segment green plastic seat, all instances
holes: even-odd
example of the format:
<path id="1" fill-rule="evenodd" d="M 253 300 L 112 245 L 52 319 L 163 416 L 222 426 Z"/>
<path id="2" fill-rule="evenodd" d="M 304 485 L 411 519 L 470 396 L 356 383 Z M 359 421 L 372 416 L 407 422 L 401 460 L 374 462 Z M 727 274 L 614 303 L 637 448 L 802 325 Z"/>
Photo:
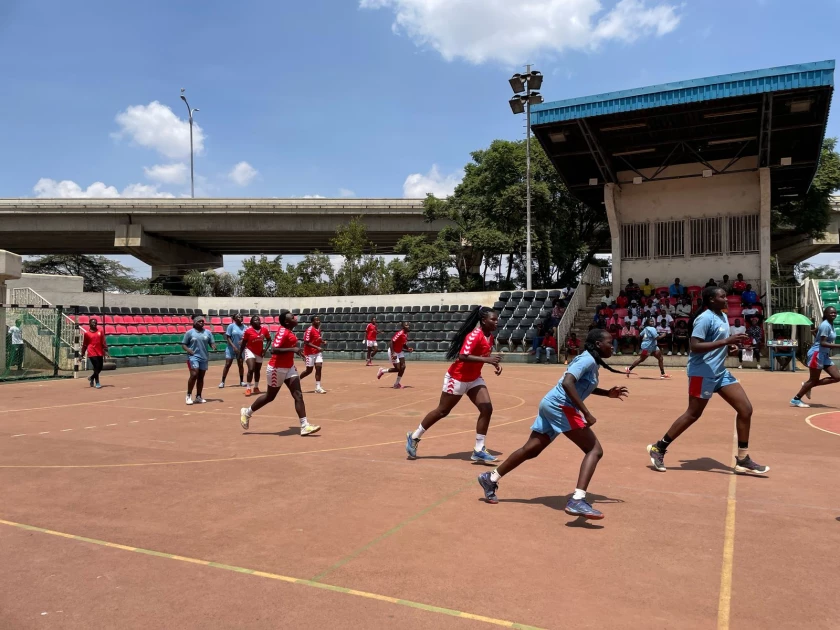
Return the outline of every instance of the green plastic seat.
<path id="1" fill-rule="evenodd" d="M 827 280 L 829 281 L 819 281 L 819 288 L 822 292 L 823 290 L 830 291 L 837 291 L 837 281 Z"/>
<path id="2" fill-rule="evenodd" d="M 116 358 L 121 358 L 125 356 L 125 349 L 120 346 L 111 346 L 109 341 L 109 353 L 111 357 Z"/>
<path id="3" fill-rule="evenodd" d="M 840 295 L 835 291 L 822 291 L 821 296 L 823 303 L 835 303 L 840 302 Z"/>

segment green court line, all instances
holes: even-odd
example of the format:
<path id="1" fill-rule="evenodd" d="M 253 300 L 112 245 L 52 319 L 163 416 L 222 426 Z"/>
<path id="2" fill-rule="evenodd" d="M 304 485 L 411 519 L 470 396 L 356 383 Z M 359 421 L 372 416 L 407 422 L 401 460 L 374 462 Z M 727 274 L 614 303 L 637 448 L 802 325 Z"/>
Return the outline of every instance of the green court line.
<path id="1" fill-rule="evenodd" d="M 388 530 L 356 550 L 345 556 L 310 579 L 316 583 L 327 575 L 337 570 L 377 544 L 395 534 L 411 523 L 417 520 L 473 485 L 474 484 L 470 483 L 447 495 Z"/>
<path id="2" fill-rule="evenodd" d="M 314 581 L 203 560 L 99 540 L 25 524 L 0 519 L 1 524 L 21 529 L 111 548 L 219 569 L 223 570 L 251 575 L 353 596 L 376 600 L 433 613 L 441 614 L 519 630 L 545 630 L 537 627 L 509 621 L 392 597 L 384 595 L 332 585 Z M 449 498 L 445 497 L 441 502 Z"/>

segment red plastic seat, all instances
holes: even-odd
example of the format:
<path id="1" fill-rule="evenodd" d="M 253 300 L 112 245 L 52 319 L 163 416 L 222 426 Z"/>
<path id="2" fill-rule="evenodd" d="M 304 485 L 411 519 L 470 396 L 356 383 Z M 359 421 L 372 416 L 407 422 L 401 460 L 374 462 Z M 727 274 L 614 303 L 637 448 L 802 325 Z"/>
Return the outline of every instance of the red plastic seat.
<path id="1" fill-rule="evenodd" d="M 623 318 L 627 316 L 628 312 L 628 309 L 624 308 L 620 308 L 616 309 L 615 313 L 618 317 L 623 319 Z"/>
<path id="2" fill-rule="evenodd" d="M 143 318 L 143 323 L 146 324 L 150 324 L 154 323 L 154 318 L 150 315 L 144 315 Z"/>
<path id="3" fill-rule="evenodd" d="M 81 325 L 87 325 L 89 322 L 89 316 L 87 315 L 79 315 L 77 319 L 77 323 Z"/>
<path id="4" fill-rule="evenodd" d="M 129 334 L 139 334 L 137 327 L 138 326 L 133 325 L 129 325 L 126 327 L 128 335 Z"/>
<path id="5" fill-rule="evenodd" d="M 151 317 L 153 317 L 153 321 L 154 323 L 159 325 L 164 323 L 164 318 L 160 315 L 155 315 Z"/>
<path id="6" fill-rule="evenodd" d="M 167 334 L 168 333 L 173 334 L 178 332 L 178 330 L 176 326 L 171 324 L 166 326 L 165 326 Z"/>
<path id="7" fill-rule="evenodd" d="M 232 322 L 232 318 L 230 317 L 224 317 L 226 318 L 222 318 L 221 324 L 225 326 L 227 326 L 231 324 Z"/>
<path id="8" fill-rule="evenodd" d="M 280 327 L 278 324 L 271 324 L 273 325 L 269 325 L 269 330 L 271 334 L 277 333 Z"/>
<path id="9" fill-rule="evenodd" d="M 104 318 L 104 323 L 107 324 L 114 324 L 114 318 L 110 315 L 105 315 Z"/>
<path id="10" fill-rule="evenodd" d="M 113 335 L 117 334 L 117 332 L 115 326 L 111 325 L 105 325 L 105 334 L 108 335 Z"/>
<path id="11" fill-rule="evenodd" d="M 128 332 L 125 326 L 123 325 L 117 325 L 116 324 L 115 329 L 116 327 L 115 334 L 128 334 Z"/>
<path id="12" fill-rule="evenodd" d="M 137 326 L 138 334 L 148 334 L 149 332 L 148 327 L 144 325 L 139 325 L 141 326 Z"/>
<path id="13" fill-rule="evenodd" d="M 743 309 L 739 306 L 729 305 L 727 309 L 727 314 L 729 318 L 736 317 L 741 317 Z"/>
<path id="14" fill-rule="evenodd" d="M 687 286 L 686 290 L 689 294 L 690 295 L 700 295 L 702 292 L 702 287 L 695 285 L 691 286 Z"/>
<path id="15" fill-rule="evenodd" d="M 123 318 L 122 315 L 114 315 L 113 318 L 113 322 L 116 324 L 123 324 L 125 323 Z"/>
<path id="16" fill-rule="evenodd" d="M 177 326 L 177 331 L 179 334 L 183 334 L 187 332 L 188 328 L 186 325 L 181 324 Z"/>
<path id="17" fill-rule="evenodd" d="M 276 322 L 276 318 L 273 316 L 265 316 L 267 317 L 261 318 L 263 324 L 273 324 Z"/>
<path id="18" fill-rule="evenodd" d="M 164 324 L 172 324 L 174 323 L 172 317 L 167 315 L 162 317 L 162 320 Z"/>
<path id="19" fill-rule="evenodd" d="M 657 295 L 665 295 L 665 296 L 669 295 L 670 291 L 668 287 L 659 287 L 655 289 L 654 293 Z"/>

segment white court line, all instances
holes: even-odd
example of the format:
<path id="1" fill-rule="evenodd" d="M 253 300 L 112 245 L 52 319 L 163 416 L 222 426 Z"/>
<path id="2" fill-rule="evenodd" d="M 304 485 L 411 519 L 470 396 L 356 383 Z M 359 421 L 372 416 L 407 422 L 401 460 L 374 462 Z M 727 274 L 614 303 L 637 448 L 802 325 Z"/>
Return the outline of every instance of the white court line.
<path id="1" fill-rule="evenodd" d="M 117 426 L 117 423 L 115 423 L 106 425 L 104 426 Z"/>
<path id="2" fill-rule="evenodd" d="M 98 427 L 95 426 L 87 426 L 89 427 L 84 427 L 84 429 L 94 429 Z"/>
<path id="3" fill-rule="evenodd" d="M 65 432 L 73 431 L 72 427 L 71 429 L 64 429 L 60 431 Z"/>
<path id="4" fill-rule="evenodd" d="M 46 432 L 39 432 L 38 435 L 42 435 L 50 433 L 49 431 L 44 431 Z"/>
<path id="5" fill-rule="evenodd" d="M 19 437 L 26 436 L 26 434 L 16 434 L 16 435 L 9 436 L 13 438 L 15 437 Z"/>

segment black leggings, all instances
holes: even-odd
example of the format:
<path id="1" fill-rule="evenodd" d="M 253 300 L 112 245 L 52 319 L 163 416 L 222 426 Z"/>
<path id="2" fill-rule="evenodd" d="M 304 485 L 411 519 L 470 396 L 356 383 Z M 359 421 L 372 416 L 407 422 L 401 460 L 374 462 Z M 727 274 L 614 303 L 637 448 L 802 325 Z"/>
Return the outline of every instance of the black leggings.
<path id="1" fill-rule="evenodd" d="M 103 369 L 104 363 L 104 357 L 88 357 L 90 362 L 93 367 L 93 374 L 90 378 L 96 383 L 99 384 L 99 375 Z"/>

